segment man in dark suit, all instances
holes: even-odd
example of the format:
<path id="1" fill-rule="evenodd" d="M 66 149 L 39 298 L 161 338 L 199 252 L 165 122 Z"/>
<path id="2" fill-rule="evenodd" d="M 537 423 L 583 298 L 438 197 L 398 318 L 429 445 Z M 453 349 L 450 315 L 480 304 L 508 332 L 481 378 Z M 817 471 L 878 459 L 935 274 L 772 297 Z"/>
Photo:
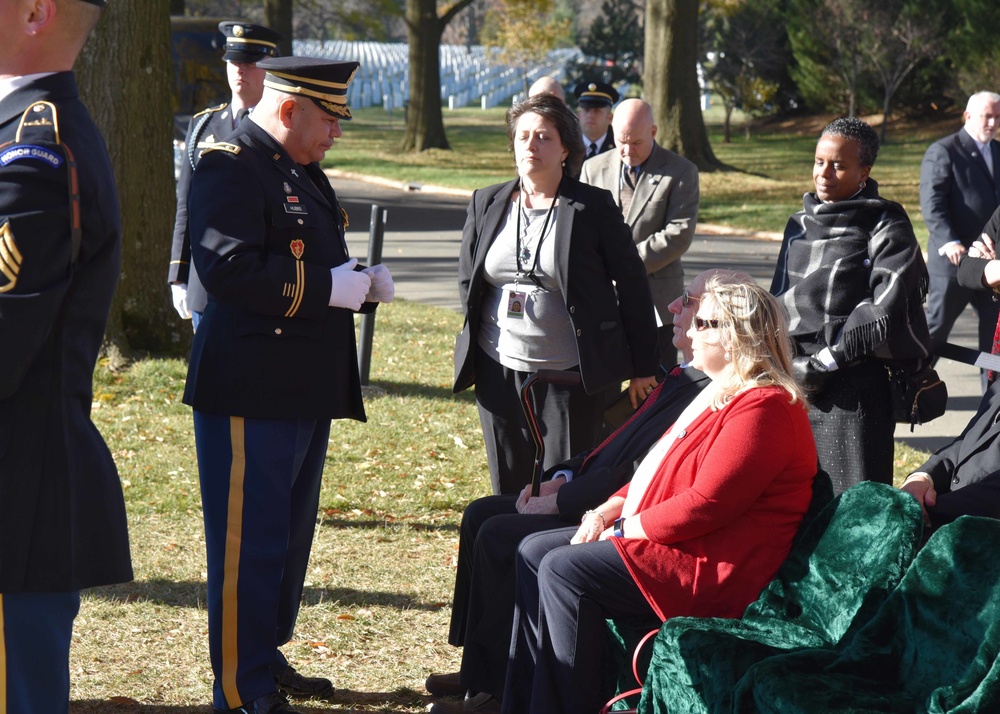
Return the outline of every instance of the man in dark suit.
<path id="1" fill-rule="evenodd" d="M 932 144 L 925 154 L 921 167 L 920 195 L 922 212 L 929 230 L 928 267 L 930 278 L 927 312 L 932 352 L 938 352 L 947 339 L 957 317 L 971 301 L 979 317 L 979 350 L 989 351 L 998 315 L 998 305 L 989 293 L 970 290 L 959 285 L 956 280 L 957 266 L 990 217 L 1000 204 L 1000 147 L 993 139 L 1000 124 L 1000 94 L 981 92 L 972 96 L 963 115 L 966 124 L 961 130 Z"/>
<path id="2" fill-rule="evenodd" d="M 210 655 L 215 676 L 214 705 L 217 710 L 267 714 L 294 713 L 279 690 L 297 696 L 327 696 L 333 691 L 330 680 L 303 676 L 290 667 L 278 648 L 293 635 L 317 515 L 320 484 L 332 418 L 365 419 L 355 345 L 354 314 L 393 299 L 392 279 L 384 265 L 361 270 L 349 256 L 344 234 L 346 216 L 318 163 L 341 133 L 339 119 L 350 119 L 346 90 L 359 64 L 288 56 L 262 61 L 265 89 L 258 107 L 229 140 L 206 148 L 192 179 L 189 205 L 193 261 L 209 295 L 206 310 L 193 344 L 184 402 L 192 406 L 206 531 Z"/>
<path id="3" fill-rule="evenodd" d="M 619 98 L 619 94 L 611 85 L 597 82 L 582 82 L 575 87 L 574 94 L 578 103 L 577 115 L 580 121 L 586 152 L 584 157 L 589 158 L 610 150 L 615 146 L 614 134 L 611 128 L 612 108 Z"/>
<path id="4" fill-rule="evenodd" d="M 464 702 L 438 701 L 430 711 L 439 714 L 472 710 L 482 712 L 500 711 L 496 699 L 503 692 L 514 607 L 514 560 L 518 544 L 527 535 L 578 523 L 588 509 L 599 505 L 631 478 L 636 465 L 701 389 L 708 378 L 693 369 L 674 368 L 629 421 L 597 447 L 547 471 L 539 496 L 531 499 L 529 486 L 518 496 L 490 496 L 473 501 L 463 515 L 449 643 L 464 648 L 460 673 L 430 675 L 426 685 L 429 692 L 441 696 L 466 694 Z M 686 333 L 708 278 L 724 271 L 706 271 L 695 278 L 685 293 L 670 304 L 675 344 L 689 361 L 691 343 Z M 747 275 L 726 272 L 733 281 L 751 281 Z"/>
<path id="5" fill-rule="evenodd" d="M 207 303 L 205 290 L 190 263 L 191 248 L 188 227 L 188 195 L 192 174 L 204 149 L 217 141 L 228 138 L 260 100 L 263 90 L 264 70 L 257 68 L 256 63 L 269 57 L 279 56 L 278 43 L 284 38 L 281 34 L 266 27 L 240 22 L 226 21 L 219 23 L 219 30 L 225 38 L 223 59 L 226 63 L 228 83 L 232 91 L 232 101 L 204 110 L 194 115 L 189 124 L 185 142 L 185 150 L 176 187 L 177 205 L 168 279 L 175 308 L 182 319 L 192 319 L 192 327 L 196 330 Z"/>
<path id="6" fill-rule="evenodd" d="M 975 415 L 961 434 L 952 443 L 936 452 L 929 460 L 908 476 L 901 488 L 915 497 L 925 510 L 925 520 L 935 529 L 963 515 L 970 515 L 1000 518 L 1000 445 L 997 440 L 1000 435 L 1000 382 L 994 382 L 986 392 Z"/>
<path id="7" fill-rule="evenodd" d="M 0 196 L 0 711 L 21 714 L 57 714 L 69 711 L 69 646 L 82 589 L 132 580 L 124 500 L 113 458 L 91 419 L 92 379 L 119 273 L 121 241 L 120 210 L 113 171 L 105 143 L 79 96 L 72 68 L 105 3 L 101 0 L 38 0 L 32 3 L 0 3 Z"/>
<path id="8" fill-rule="evenodd" d="M 671 364 L 676 354 L 671 341 L 672 334 L 667 307 L 682 292 L 684 273 L 680 258 L 689 248 L 695 232 L 700 200 L 698 170 L 693 163 L 655 143 L 656 129 L 651 106 L 641 99 L 626 99 L 616 109 L 612 123 L 616 144 L 615 150 L 604 153 L 583 163 L 581 181 L 609 190 L 621 208 L 647 272 L 658 319 L 659 349 L 662 363 Z"/>

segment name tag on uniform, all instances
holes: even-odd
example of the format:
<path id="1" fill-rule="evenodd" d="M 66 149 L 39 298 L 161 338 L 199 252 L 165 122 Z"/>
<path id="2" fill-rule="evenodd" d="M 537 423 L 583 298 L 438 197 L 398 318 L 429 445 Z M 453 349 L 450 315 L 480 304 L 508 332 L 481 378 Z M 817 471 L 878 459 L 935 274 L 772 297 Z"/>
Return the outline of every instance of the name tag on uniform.
<path id="1" fill-rule="evenodd" d="M 301 204 L 297 204 L 285 203 L 284 206 L 286 213 L 293 214 L 304 215 L 308 215 L 308 211 L 307 211 L 305 206 Z"/>

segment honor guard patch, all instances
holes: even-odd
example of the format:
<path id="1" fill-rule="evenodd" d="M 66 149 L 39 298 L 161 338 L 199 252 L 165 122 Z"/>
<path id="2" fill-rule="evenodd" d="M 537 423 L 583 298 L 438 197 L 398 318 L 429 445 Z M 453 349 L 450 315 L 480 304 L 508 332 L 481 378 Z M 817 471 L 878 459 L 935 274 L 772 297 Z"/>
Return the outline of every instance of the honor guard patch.
<path id="1" fill-rule="evenodd" d="M 0 227 L 0 293 L 7 293 L 15 288 L 23 259 L 17 247 L 8 221 Z"/>
<path id="2" fill-rule="evenodd" d="M 304 252 L 304 243 L 301 239 L 297 239 L 290 242 L 290 248 L 293 255 L 297 260 L 301 260 L 302 256 Z"/>
<path id="3" fill-rule="evenodd" d="M 27 159 L 35 159 L 43 162 L 54 168 L 61 166 L 63 162 L 63 157 L 50 149 L 38 145 L 23 144 L 19 145 L 14 145 L 4 149 L 0 153 L 0 165 L 5 167 L 14 162 Z"/>
<path id="4" fill-rule="evenodd" d="M 240 153 L 241 149 L 242 148 L 237 145 L 225 142 L 217 142 L 207 146 L 201 153 L 202 156 L 213 151 L 222 151 L 236 155 Z"/>

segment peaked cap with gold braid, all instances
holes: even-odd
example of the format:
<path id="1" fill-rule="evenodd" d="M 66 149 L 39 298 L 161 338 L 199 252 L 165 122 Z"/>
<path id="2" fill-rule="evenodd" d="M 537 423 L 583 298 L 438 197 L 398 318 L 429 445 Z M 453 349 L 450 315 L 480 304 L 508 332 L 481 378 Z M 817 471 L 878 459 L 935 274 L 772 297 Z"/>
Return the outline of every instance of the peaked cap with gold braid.
<path id="1" fill-rule="evenodd" d="M 277 91 L 309 97 L 322 109 L 330 115 L 347 120 L 352 118 L 347 102 L 347 90 L 359 67 L 359 63 L 351 61 L 337 61 L 306 57 L 282 57 L 263 60 L 256 65 L 260 68 L 266 70 L 264 85 Z"/>
<path id="2" fill-rule="evenodd" d="M 225 39 L 223 61 L 248 64 L 256 63 L 269 57 L 275 57 L 281 54 L 277 44 L 283 40 L 282 34 L 269 28 L 259 25 L 236 21 L 223 21 L 218 24 L 219 31 L 224 35 Z"/>

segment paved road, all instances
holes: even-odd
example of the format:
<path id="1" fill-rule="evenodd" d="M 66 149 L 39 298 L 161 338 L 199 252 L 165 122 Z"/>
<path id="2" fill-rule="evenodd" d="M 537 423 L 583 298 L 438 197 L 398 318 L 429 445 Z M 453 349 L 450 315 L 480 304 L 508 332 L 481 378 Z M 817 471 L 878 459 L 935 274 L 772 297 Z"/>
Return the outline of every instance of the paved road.
<path id="1" fill-rule="evenodd" d="M 351 253 L 363 260 L 368 253 L 368 227 L 372 204 L 376 203 L 388 211 L 382 261 L 390 268 L 395 278 L 397 295 L 402 298 L 457 310 L 459 306 L 456 280 L 458 251 L 468 203 L 467 196 L 404 190 L 340 178 L 331 178 L 332 183 L 352 221 L 348 234 Z M 981 395 L 978 370 L 943 358 L 936 367 L 949 388 L 949 409 L 946 415 L 925 425 L 917 426 L 912 434 L 902 425 L 897 430 L 897 439 L 923 450 L 933 450 L 947 443 L 963 429 L 975 412 Z M 778 242 L 742 236 L 698 234 L 684 260 L 686 275 L 690 277 L 710 267 L 726 267 L 747 272 L 765 286 L 769 285 L 779 246 Z M 959 320 L 952 334 L 952 342 L 975 347 L 975 316 L 969 308 Z"/>

